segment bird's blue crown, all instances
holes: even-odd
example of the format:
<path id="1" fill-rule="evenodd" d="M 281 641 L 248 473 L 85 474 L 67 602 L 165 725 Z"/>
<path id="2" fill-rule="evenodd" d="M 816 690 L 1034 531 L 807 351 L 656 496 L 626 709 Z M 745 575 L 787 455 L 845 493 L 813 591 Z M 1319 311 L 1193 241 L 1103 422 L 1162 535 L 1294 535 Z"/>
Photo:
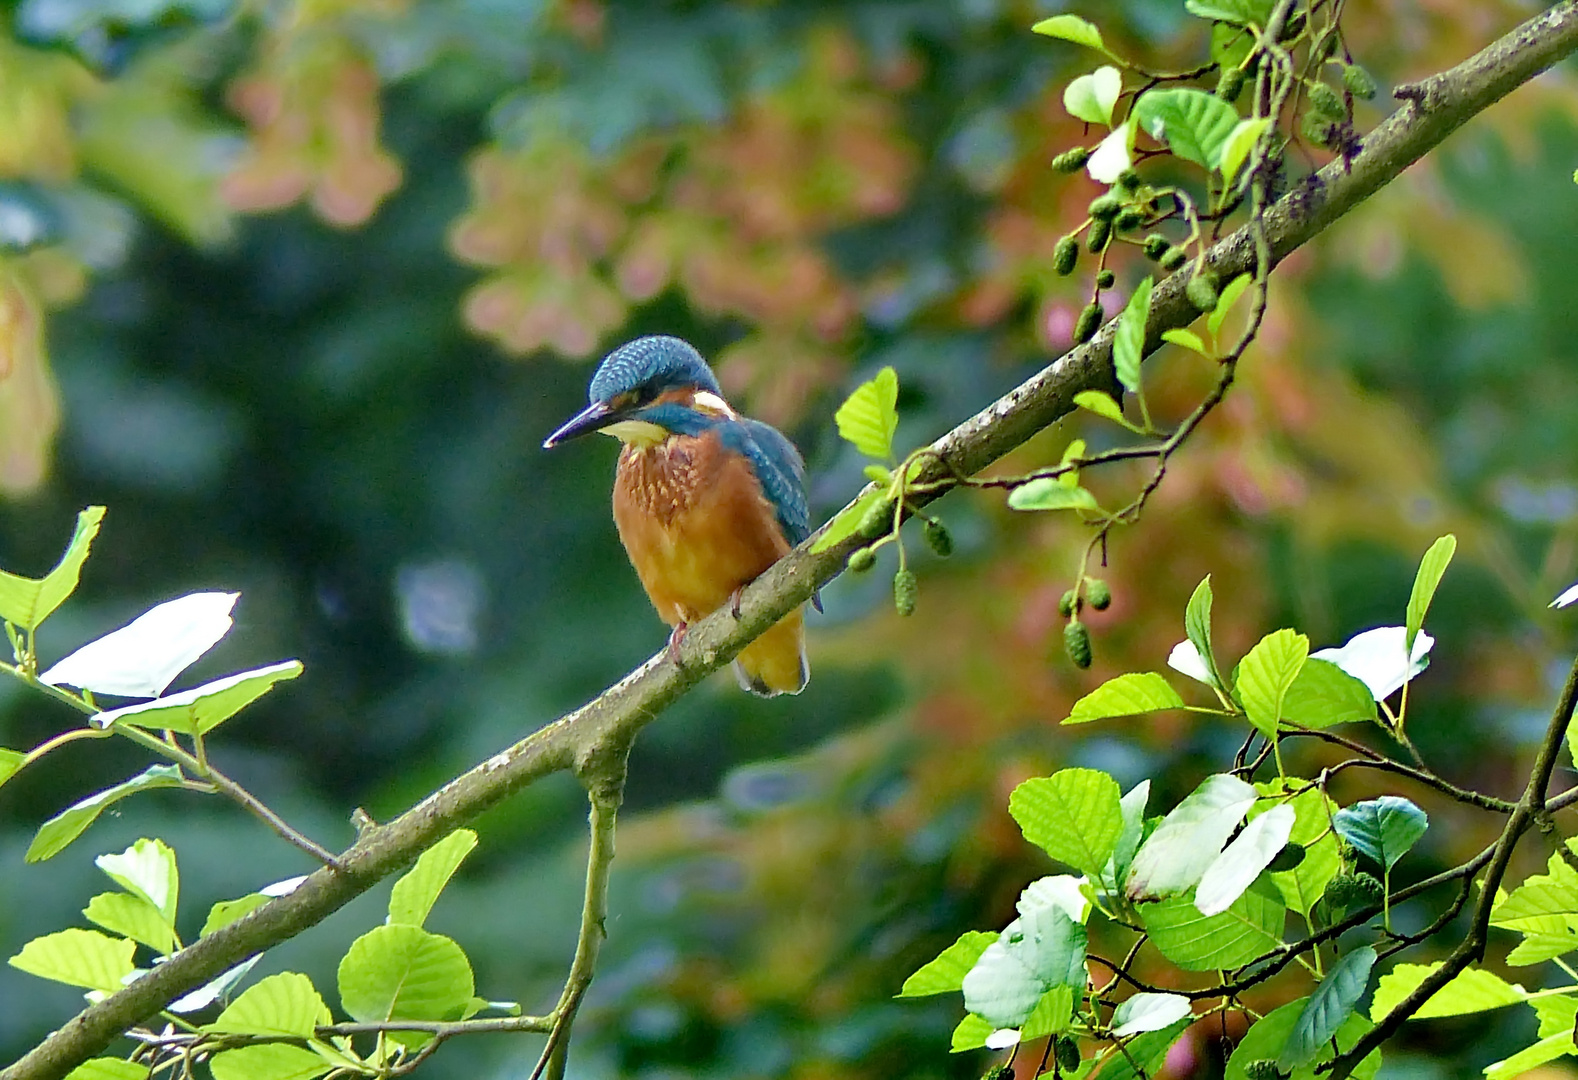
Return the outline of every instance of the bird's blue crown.
<path id="1" fill-rule="evenodd" d="M 588 396 L 591 402 L 609 402 L 621 395 L 642 388 L 656 392 L 679 387 L 692 387 L 721 396 L 721 390 L 712 371 L 695 348 L 676 336 L 653 335 L 636 339 L 617 348 L 602 361 L 590 384 Z"/>

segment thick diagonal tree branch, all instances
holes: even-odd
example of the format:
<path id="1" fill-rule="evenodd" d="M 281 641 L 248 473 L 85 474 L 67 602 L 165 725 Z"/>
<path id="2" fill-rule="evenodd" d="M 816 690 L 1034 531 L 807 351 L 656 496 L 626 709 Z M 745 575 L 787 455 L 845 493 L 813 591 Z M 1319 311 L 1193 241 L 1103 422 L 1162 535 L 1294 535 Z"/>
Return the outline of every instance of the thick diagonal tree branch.
<path id="1" fill-rule="evenodd" d="M 321 868 L 294 891 L 192 945 L 130 986 L 81 1012 L 0 1075 L 0 1080 L 56 1080 L 172 1000 L 250 956 L 309 928 L 383 878 L 410 864 L 422 850 L 522 788 L 555 771 L 571 768 L 591 790 L 623 767 L 623 752 L 637 731 L 838 573 L 850 551 L 864 541 L 855 536 L 819 554 L 803 544 L 743 591 L 738 619 L 723 610 L 690 627 L 676 667 L 660 653 L 586 705 L 541 729 L 442 787 L 395 821 L 365 830 L 358 842 L 338 857 L 339 868 Z M 1325 166 L 1313 181 L 1276 203 L 1264 222 L 1273 264 L 1337 221 L 1480 112 L 1578 48 L 1578 0 L 1565 0 L 1511 31 L 1460 65 L 1407 88 L 1407 102 L 1368 136 L 1357 156 Z M 1100 333 L 932 444 L 942 461 L 919 479 L 941 480 L 951 472 L 971 476 L 1073 410 L 1073 397 L 1082 390 L 1113 388 L 1111 322 Z M 1188 267 L 1156 286 L 1145 351 L 1157 349 L 1163 331 L 1192 323 L 1198 314 L 1184 295 Z M 1209 250 L 1206 263 L 1223 281 L 1252 268 L 1255 241 L 1243 228 Z"/>

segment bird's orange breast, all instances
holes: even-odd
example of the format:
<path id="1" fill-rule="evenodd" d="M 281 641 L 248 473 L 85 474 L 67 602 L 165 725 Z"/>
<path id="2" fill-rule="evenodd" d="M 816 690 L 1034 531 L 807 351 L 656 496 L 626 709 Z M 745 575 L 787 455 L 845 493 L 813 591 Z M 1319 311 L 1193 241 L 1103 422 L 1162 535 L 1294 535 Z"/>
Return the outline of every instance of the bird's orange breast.
<path id="1" fill-rule="evenodd" d="M 613 496 L 613 511 L 620 537 L 645 589 L 663 619 L 671 624 L 693 621 L 722 606 L 736 589 L 748 583 L 790 549 L 773 510 L 744 457 L 725 452 L 716 431 L 695 437 L 675 436 L 653 447 L 626 446 L 620 456 Z"/>

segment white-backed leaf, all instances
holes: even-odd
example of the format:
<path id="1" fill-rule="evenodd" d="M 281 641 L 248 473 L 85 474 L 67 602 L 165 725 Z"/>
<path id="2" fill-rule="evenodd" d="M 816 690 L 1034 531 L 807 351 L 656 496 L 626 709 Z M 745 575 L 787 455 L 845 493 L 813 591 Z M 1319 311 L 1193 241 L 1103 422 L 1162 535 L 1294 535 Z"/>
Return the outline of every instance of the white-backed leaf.
<path id="1" fill-rule="evenodd" d="M 1132 153 L 1134 141 L 1135 126 L 1132 119 L 1113 129 L 1100 143 L 1087 161 L 1086 168 L 1092 179 L 1104 184 L 1115 184 L 1123 173 L 1132 167 Z"/>
<path id="2" fill-rule="evenodd" d="M 156 697 L 164 692 L 175 677 L 210 650 L 233 626 L 231 613 L 240 593 L 202 592 L 187 595 L 155 606 L 124 627 L 84 645 L 40 675 L 40 681 L 50 685 L 68 685 L 95 692 L 130 697 Z"/>
<path id="3" fill-rule="evenodd" d="M 1193 1013 L 1190 998 L 1178 994 L 1141 992 L 1133 995 L 1118 1005 L 1112 1016 L 1113 1037 L 1121 1037 L 1165 1029 Z"/>
<path id="4" fill-rule="evenodd" d="M 1430 635 L 1421 631 L 1413 642 L 1411 664 L 1407 659 L 1410 654 L 1405 645 L 1406 627 L 1389 626 L 1371 629 L 1356 635 L 1340 648 L 1325 648 L 1310 654 L 1313 658 L 1329 661 L 1367 685 L 1376 701 L 1383 700 L 1428 666 L 1428 654 L 1435 641 Z"/>
<path id="5" fill-rule="evenodd" d="M 1172 810 L 1140 847 L 1132 863 L 1125 886 L 1128 897 L 1137 900 L 1169 896 L 1193 888 L 1257 798 L 1254 788 L 1228 773 L 1212 775 Z"/>
<path id="6" fill-rule="evenodd" d="M 1224 911 L 1243 894 L 1287 844 L 1296 819 L 1294 807 L 1283 804 L 1253 819 L 1206 869 L 1196 890 L 1195 906 L 1203 915 L 1214 915 Z"/>

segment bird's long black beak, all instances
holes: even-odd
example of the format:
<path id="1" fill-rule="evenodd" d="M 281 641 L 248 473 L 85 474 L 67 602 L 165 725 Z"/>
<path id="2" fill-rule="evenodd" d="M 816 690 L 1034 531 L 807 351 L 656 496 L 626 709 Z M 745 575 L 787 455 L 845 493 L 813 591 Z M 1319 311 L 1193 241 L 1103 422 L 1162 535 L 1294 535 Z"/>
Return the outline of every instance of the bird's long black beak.
<path id="1" fill-rule="evenodd" d="M 571 439 L 596 431 L 618 421 L 622 414 L 604 402 L 594 402 L 551 434 L 542 444 L 544 449 L 550 449 Z"/>

